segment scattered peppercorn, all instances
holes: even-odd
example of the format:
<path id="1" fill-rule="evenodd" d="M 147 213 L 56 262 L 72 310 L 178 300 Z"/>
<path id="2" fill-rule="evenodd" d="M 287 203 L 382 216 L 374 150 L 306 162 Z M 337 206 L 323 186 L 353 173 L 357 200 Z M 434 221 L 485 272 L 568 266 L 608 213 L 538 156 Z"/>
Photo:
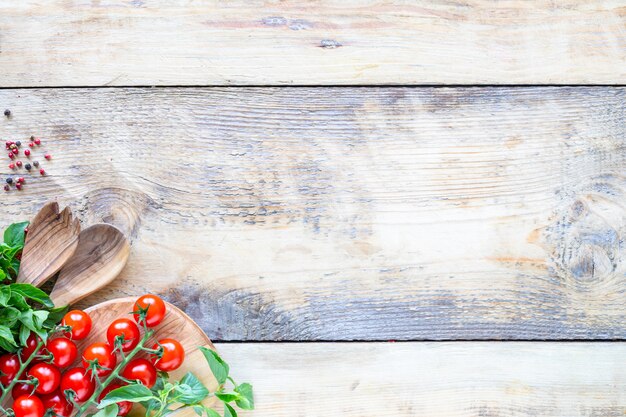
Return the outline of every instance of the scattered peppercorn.
<path id="1" fill-rule="evenodd" d="M 16 148 L 13 148 L 12 150 L 13 154 L 17 155 L 19 152 L 20 151 Z"/>
<path id="2" fill-rule="evenodd" d="M 20 183 L 16 183 L 15 185 L 18 190 L 21 190 L 22 188 L 22 184 Z"/>
<path id="3" fill-rule="evenodd" d="M 14 159 L 15 155 L 14 156 L 13 152 L 9 152 L 8 155 L 8 156 L 10 159 Z"/>
<path id="4" fill-rule="evenodd" d="M 34 147 L 34 143 L 30 142 L 32 143 L 29 143 L 29 147 L 32 147 L 30 148 Z"/>
<path id="5" fill-rule="evenodd" d="M 24 166 L 25 169 L 29 171 L 30 171 L 32 167 L 30 163 L 26 163 Z"/>
<path id="6" fill-rule="evenodd" d="M 39 167 L 39 162 L 37 161 L 33 161 L 33 164 L 35 167 Z"/>
<path id="7" fill-rule="evenodd" d="M 45 175 L 45 171 L 43 168 L 39 170 L 40 174 L 40 175 L 44 176 Z"/>
<path id="8" fill-rule="evenodd" d="M 5 191 L 10 191 L 10 189 L 9 185 L 5 185 L 4 188 Z"/>
<path id="9" fill-rule="evenodd" d="M 49 160 L 51 159 L 51 155 L 50 154 L 46 154 L 44 155 L 45 159 Z"/>
<path id="10" fill-rule="evenodd" d="M 41 140 L 38 138 L 37 137 L 34 141 L 34 142 L 36 145 L 40 145 L 41 144 Z"/>
<path id="11" fill-rule="evenodd" d="M 25 156 L 29 157 L 31 152 L 29 149 L 25 149 L 24 152 Z"/>
<path id="12" fill-rule="evenodd" d="M 21 146 L 21 141 L 16 141 L 15 144 L 18 148 L 19 147 Z"/>
<path id="13" fill-rule="evenodd" d="M 12 177 L 8 177 L 7 179 L 6 177 L 6 182 L 7 184 L 11 184 L 13 183 L 13 179 Z"/>
<path id="14" fill-rule="evenodd" d="M 25 181 L 24 177 L 20 177 L 17 179 L 17 183 L 21 183 L 21 184 L 25 183 Z"/>
<path id="15" fill-rule="evenodd" d="M 31 142 L 32 141 L 35 139 L 34 135 L 31 135 L 30 138 Z"/>
<path id="16" fill-rule="evenodd" d="M 15 168 L 15 164 L 13 163 L 11 163 L 7 166 L 12 170 L 16 169 Z"/>
<path id="17" fill-rule="evenodd" d="M 18 161 L 20 160 L 16 161 L 17 168 L 18 167 L 22 167 L 22 161 Z"/>
<path id="18" fill-rule="evenodd" d="M 9 109 L 5 109 L 4 111 L 4 115 L 7 117 L 9 117 L 11 115 L 11 111 Z"/>

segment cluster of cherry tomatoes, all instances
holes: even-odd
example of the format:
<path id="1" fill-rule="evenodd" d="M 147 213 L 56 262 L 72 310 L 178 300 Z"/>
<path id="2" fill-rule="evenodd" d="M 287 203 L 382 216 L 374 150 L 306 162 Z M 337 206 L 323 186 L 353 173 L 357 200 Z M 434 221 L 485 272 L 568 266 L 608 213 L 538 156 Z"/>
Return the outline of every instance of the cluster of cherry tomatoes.
<path id="1" fill-rule="evenodd" d="M 127 318 L 116 319 L 109 326 L 106 333 L 107 341 L 90 344 L 82 351 L 82 365 L 71 367 L 79 355 L 75 341 L 82 340 L 89 336 L 92 326 L 91 317 L 84 311 L 74 310 L 67 313 L 60 323 L 70 329 L 64 336 L 50 338 L 37 352 L 41 340 L 33 333 L 28 337 L 27 346 L 18 354 L 6 354 L 0 357 L 0 384 L 6 387 L 17 377 L 21 380 L 28 380 L 32 383 L 19 382 L 15 384 L 11 392 L 14 399 L 13 408 L 16 417 L 43 417 L 47 409 L 51 410 L 59 417 L 70 417 L 75 405 L 65 396 L 71 391 L 73 402 L 77 404 L 83 403 L 92 397 L 99 382 L 104 381 L 116 368 L 120 348 L 125 354 L 133 351 L 141 341 L 141 333 L 138 324 L 153 327 L 162 322 L 166 312 L 166 306 L 162 299 L 154 295 L 145 295 L 136 300 L 134 321 Z M 173 339 L 162 339 L 152 347 L 152 355 L 131 359 L 118 374 L 123 378 L 112 382 L 99 394 L 98 402 L 112 390 L 121 387 L 127 380 L 136 381 L 151 389 L 157 379 L 157 370 L 168 372 L 180 367 L 184 359 L 184 350 L 181 344 Z M 32 355 L 38 355 L 30 364 L 24 375 L 18 375 L 21 364 Z M 131 402 L 120 402 L 118 415 L 125 416 L 133 406 Z M 138 311 L 145 311 L 141 315 Z"/>

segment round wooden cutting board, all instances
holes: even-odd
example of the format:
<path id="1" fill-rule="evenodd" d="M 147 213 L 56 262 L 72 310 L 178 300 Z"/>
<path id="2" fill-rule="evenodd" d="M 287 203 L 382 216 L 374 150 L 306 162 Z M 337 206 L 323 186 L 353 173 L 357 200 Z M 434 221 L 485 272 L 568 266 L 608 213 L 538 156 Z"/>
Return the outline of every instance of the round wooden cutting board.
<path id="1" fill-rule="evenodd" d="M 205 358 L 198 346 L 203 346 L 215 350 L 211 341 L 195 322 L 182 311 L 170 303 L 166 303 L 167 311 L 164 321 L 154 328 L 155 334 L 148 344 L 150 346 L 159 339 L 168 338 L 175 338 L 182 344 L 185 350 L 185 359 L 183 365 L 177 370 L 170 372 L 170 379 L 174 381 L 179 379 L 188 372 L 192 372 L 212 393 L 219 386 L 213 375 Z M 79 353 L 83 351 L 85 347 L 94 342 L 106 342 L 106 329 L 112 321 L 118 318 L 132 318 L 131 313 L 134 308 L 134 303 L 138 297 L 128 297 L 107 301 L 93 306 L 85 310 L 91 316 L 93 323 L 92 330 L 88 338 L 77 343 Z M 175 417 L 187 417 L 198 416 L 190 407 L 175 413 Z M 130 415 L 135 416 L 144 415 L 136 404 Z M 209 407 L 216 403 L 215 398 L 209 398 L 206 403 Z"/>

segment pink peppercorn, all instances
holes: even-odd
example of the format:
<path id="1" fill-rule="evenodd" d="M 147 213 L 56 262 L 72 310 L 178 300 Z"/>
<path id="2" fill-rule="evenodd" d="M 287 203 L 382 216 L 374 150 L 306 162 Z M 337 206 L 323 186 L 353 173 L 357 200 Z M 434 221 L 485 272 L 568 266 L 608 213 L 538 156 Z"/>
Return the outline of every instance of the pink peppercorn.
<path id="1" fill-rule="evenodd" d="M 9 185 L 5 185 L 4 188 L 5 191 L 10 191 L 10 189 Z"/>
<path id="2" fill-rule="evenodd" d="M 13 163 L 11 163 L 7 166 L 12 170 L 16 169 L 15 168 L 15 164 Z"/>
<path id="3" fill-rule="evenodd" d="M 22 167 L 22 161 L 18 161 L 20 160 L 16 161 L 17 168 L 18 167 Z"/>
<path id="4" fill-rule="evenodd" d="M 24 177 L 20 177 L 17 179 L 17 183 L 25 183 L 25 181 Z"/>
<path id="5" fill-rule="evenodd" d="M 19 149 L 15 148 L 13 148 L 12 151 L 13 154 L 17 155 L 19 153 Z"/>
<path id="6" fill-rule="evenodd" d="M 29 143 L 29 147 L 32 147 L 30 148 L 34 147 L 34 143 L 30 142 L 32 143 Z"/>
<path id="7" fill-rule="evenodd" d="M 41 144 L 41 140 L 38 138 L 37 137 L 34 141 L 34 142 L 36 145 L 40 145 Z"/>
<path id="8" fill-rule="evenodd" d="M 15 185 L 18 190 L 21 190 L 22 188 L 22 184 L 20 183 L 16 183 Z"/>
<path id="9" fill-rule="evenodd" d="M 45 171 L 43 168 L 39 170 L 40 174 L 40 175 L 44 176 L 45 175 Z"/>
<path id="10" fill-rule="evenodd" d="M 51 155 L 50 154 L 46 154 L 44 155 L 45 159 L 49 160 L 51 159 Z"/>
<path id="11" fill-rule="evenodd" d="M 10 159 L 14 159 L 15 155 L 14 156 L 13 152 L 9 152 L 8 155 Z"/>
<path id="12" fill-rule="evenodd" d="M 25 149 L 24 152 L 25 156 L 29 157 L 31 152 L 29 149 Z"/>

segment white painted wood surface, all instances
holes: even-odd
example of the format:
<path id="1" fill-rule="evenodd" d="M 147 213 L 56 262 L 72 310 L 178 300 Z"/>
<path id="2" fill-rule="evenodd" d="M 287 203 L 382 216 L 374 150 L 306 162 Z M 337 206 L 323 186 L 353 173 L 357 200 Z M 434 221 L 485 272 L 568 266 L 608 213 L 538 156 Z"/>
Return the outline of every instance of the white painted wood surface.
<path id="1" fill-rule="evenodd" d="M 86 224 L 105 220 L 127 231 L 133 242 L 129 264 L 118 281 L 86 301 L 86 305 L 119 296 L 158 292 L 188 312 L 214 340 L 563 339 L 626 339 L 626 215 L 625 88 L 195 88 L 161 89 L 47 89 L 0 91 L 0 99 L 15 115 L 0 120 L 0 135 L 9 139 L 40 135 L 54 159 L 46 165 L 48 177 L 29 177 L 24 191 L 2 195 L 2 223 L 30 216 L 49 198 L 70 204 Z"/>
<path id="2" fill-rule="evenodd" d="M 573 0 L 503 1 L 471 0 L 463 2 L 366 0 L 281 1 L 155 0 L 51 0 L 0 0 L 0 86 L 210 85 L 449 84 L 535 84 L 626 83 L 626 7 L 622 0 L 584 1 Z"/>
<path id="3" fill-rule="evenodd" d="M 626 413 L 626 343 L 526 343 L 496 342 L 480 343 L 454 342 L 450 343 L 383 343 L 217 344 L 217 349 L 232 366 L 235 379 L 253 382 L 256 393 L 257 411 L 241 414 L 245 417 L 314 417 L 332 415 L 348 417 L 374 417 L 383 416 L 406 417 L 558 417 L 623 417 Z"/>

